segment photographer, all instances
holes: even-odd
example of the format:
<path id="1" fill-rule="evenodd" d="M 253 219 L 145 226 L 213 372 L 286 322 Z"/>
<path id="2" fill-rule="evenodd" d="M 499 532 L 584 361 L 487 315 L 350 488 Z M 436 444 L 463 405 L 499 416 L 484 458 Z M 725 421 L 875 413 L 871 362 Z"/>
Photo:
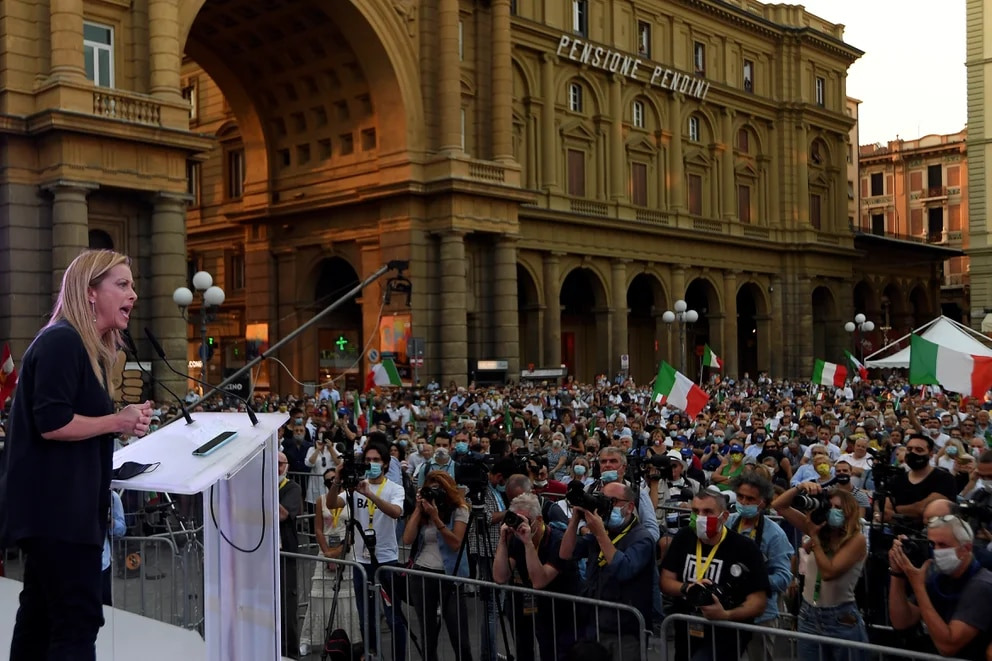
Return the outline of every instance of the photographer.
<path id="1" fill-rule="evenodd" d="M 590 492 L 604 490 L 605 486 L 613 482 L 619 482 L 625 485 L 631 485 L 626 476 L 627 466 L 627 455 L 619 448 L 609 446 L 602 449 L 599 454 L 600 478 L 586 489 Z M 636 507 L 640 522 L 645 527 L 655 543 L 660 539 L 660 530 L 649 490 L 642 480 L 637 490 Z"/>
<path id="2" fill-rule="evenodd" d="M 403 543 L 412 546 L 413 569 L 452 576 L 468 577 L 467 555 L 462 554 L 459 562 L 459 551 L 464 539 L 469 518 L 469 508 L 453 479 L 445 471 L 433 471 L 427 475 L 424 486 L 417 495 L 417 505 L 407 523 L 403 537 Z M 438 657 L 438 638 L 440 623 L 437 614 L 439 606 L 455 655 L 460 659 L 471 661 L 471 649 L 468 631 L 468 620 L 462 594 L 453 583 L 414 576 L 408 578 L 408 599 L 416 613 L 420 626 L 420 638 L 424 643 L 425 661 L 435 661 Z"/>
<path id="3" fill-rule="evenodd" d="M 969 525 L 954 515 L 931 518 L 927 524 L 927 537 L 933 548 L 932 557 L 918 566 L 909 559 L 904 551 L 904 539 L 895 540 L 889 554 L 891 569 L 889 608 L 893 627 L 898 630 L 910 629 L 922 621 L 936 650 L 943 655 L 978 661 L 984 661 L 992 635 L 992 610 L 988 606 L 992 601 L 992 573 L 978 565 L 972 552 L 973 535 Z M 912 590 L 912 602 L 907 591 L 907 582 Z"/>
<path id="4" fill-rule="evenodd" d="M 751 623 L 766 609 L 769 586 L 767 572 L 758 546 L 752 540 L 724 526 L 729 518 L 726 495 L 712 485 L 698 494 L 692 500 L 690 526 L 682 529 L 673 539 L 663 560 L 660 585 L 663 593 L 674 599 L 673 612 L 685 614 L 697 613 L 710 620 L 726 620 Z M 736 635 L 717 636 L 714 628 L 677 624 L 675 628 L 675 660 L 680 661 L 720 661 L 740 658 L 751 637 L 750 633 L 740 632 Z"/>
<path id="5" fill-rule="evenodd" d="M 889 522 L 894 514 L 906 515 L 922 526 L 922 513 L 927 504 L 939 498 L 955 499 L 957 494 L 956 484 L 953 475 L 943 470 L 931 466 L 931 457 L 933 453 L 934 441 L 931 437 L 915 433 L 909 435 L 906 445 L 907 451 L 905 461 L 910 470 L 908 473 L 898 472 L 890 485 L 891 499 L 886 502 L 885 520 Z"/>
<path id="6" fill-rule="evenodd" d="M 455 463 L 452 459 L 451 454 L 451 445 L 450 438 L 444 433 L 439 433 L 434 440 L 434 452 L 432 458 L 428 461 L 421 465 L 415 478 L 418 489 L 422 488 L 425 482 L 426 475 L 432 471 L 439 470 L 446 472 L 453 478 L 455 477 Z"/>
<path id="7" fill-rule="evenodd" d="M 404 488 L 386 478 L 390 457 L 387 446 L 371 439 L 364 448 L 362 458 L 367 467 L 364 477 L 356 483 L 354 500 L 346 499 L 355 523 L 365 533 L 356 535 L 353 541 L 353 560 L 361 564 L 370 582 L 374 575 L 372 553 L 375 553 L 375 565 L 398 565 L 398 547 L 395 522 L 403 513 Z M 402 614 L 392 605 L 386 604 L 384 612 L 392 632 L 391 638 L 395 646 L 395 660 L 405 660 L 406 628 Z M 360 627 L 364 635 L 371 610 L 369 585 L 363 585 L 363 576 L 356 567 L 353 574 Z M 354 464 L 345 461 L 334 480 L 328 486 L 326 502 L 336 502 L 343 485 L 347 485 L 349 479 L 357 479 L 363 476 L 346 475 L 348 470 L 354 470 Z M 376 636 L 370 636 L 369 645 L 375 645 Z M 391 586 L 383 586 L 386 593 L 392 593 Z"/>
<path id="8" fill-rule="evenodd" d="M 779 628 L 778 599 L 788 588 L 792 581 L 791 565 L 794 551 L 786 534 L 778 524 L 764 515 L 774 495 L 774 489 L 771 482 L 756 472 L 747 472 L 736 478 L 731 485 L 737 499 L 737 513 L 731 515 L 726 524 L 730 529 L 753 540 L 758 546 L 765 563 L 770 589 L 765 610 L 754 622 L 772 629 Z M 775 657 L 775 638 L 769 635 L 754 635 L 748 647 L 748 661 L 772 661 Z"/>
<path id="9" fill-rule="evenodd" d="M 867 553 L 867 542 L 861 531 L 860 508 L 853 495 L 845 491 L 835 490 L 826 493 L 818 482 L 805 482 L 779 495 L 772 504 L 773 508 L 791 524 L 810 536 L 804 547 L 807 553 L 804 585 L 797 631 L 863 643 L 868 642 L 867 631 L 855 599 L 855 587 L 861 575 Z M 802 639 L 798 644 L 799 658 L 822 658 L 849 661 L 867 661 L 868 654 L 860 650 L 836 647 L 823 647 Z M 795 508 L 796 496 L 808 496 L 800 499 L 805 509 L 813 508 L 809 515 Z"/>
<path id="10" fill-rule="evenodd" d="M 323 494 L 324 488 L 322 482 L 322 477 L 327 470 L 336 468 L 341 460 L 334 445 L 329 439 L 329 434 L 322 424 L 318 429 L 314 445 L 309 450 L 305 458 L 305 463 L 312 473 L 307 485 L 305 496 L 308 513 L 313 513 L 316 504 Z"/>
<path id="11" fill-rule="evenodd" d="M 500 537 L 492 567 L 493 580 L 500 585 L 510 583 L 551 593 L 578 594 L 579 578 L 575 563 L 560 558 L 560 547 L 565 532 L 547 525 L 541 515 L 541 506 L 536 495 L 524 493 L 511 502 L 508 515 L 500 529 Z M 575 641 L 577 635 L 576 624 L 571 603 L 550 598 L 533 600 L 529 595 L 511 593 L 510 597 L 513 604 L 514 637 L 516 641 L 516 660 L 527 661 L 533 658 L 533 640 L 536 635 L 542 661 L 553 661 Z M 532 608 L 537 610 L 533 619 L 527 613 Z"/>
<path id="12" fill-rule="evenodd" d="M 655 539 L 638 518 L 634 491 L 621 482 L 611 482 L 604 485 L 601 496 L 613 503 L 605 522 L 598 512 L 575 506 L 560 546 L 559 557 L 567 561 L 587 558 L 586 578 L 582 596 L 635 607 L 641 613 L 646 626 L 650 627 L 652 619 L 652 591 L 646 587 L 654 581 L 655 572 L 654 557 Z M 614 656 L 630 661 L 640 659 L 640 626 L 624 612 L 600 607 L 599 612 L 591 614 L 583 637 L 599 640 L 612 649 Z M 581 520 L 585 522 L 588 532 L 580 538 L 577 531 Z"/>

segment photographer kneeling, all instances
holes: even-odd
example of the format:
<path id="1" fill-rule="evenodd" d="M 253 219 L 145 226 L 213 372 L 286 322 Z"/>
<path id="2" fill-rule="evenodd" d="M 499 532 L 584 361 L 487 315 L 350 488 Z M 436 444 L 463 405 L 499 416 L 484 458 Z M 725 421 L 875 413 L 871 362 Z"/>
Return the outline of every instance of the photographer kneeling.
<path id="1" fill-rule="evenodd" d="M 674 598 L 673 613 L 700 614 L 707 619 L 752 623 L 766 609 L 769 587 L 767 571 L 758 545 L 747 537 L 726 527 L 729 515 L 726 495 L 712 485 L 698 494 L 692 499 L 690 526 L 679 531 L 673 539 L 663 560 L 660 584 L 663 593 Z M 719 636 L 714 628 L 677 623 L 675 627 L 675 657 L 677 661 L 721 661 L 740 658 L 750 641 L 750 633 L 729 631 Z"/>
<path id="2" fill-rule="evenodd" d="M 907 556 L 905 538 L 895 540 L 889 554 L 891 578 L 889 596 L 889 607 L 892 626 L 899 631 L 909 629 L 923 622 L 937 651 L 943 655 L 978 661 L 984 661 L 992 634 L 992 573 L 980 567 L 972 554 L 973 534 L 970 526 L 954 514 L 931 518 L 927 524 L 927 537 L 933 549 L 931 559 L 927 559 L 918 566 Z M 907 583 L 912 590 L 912 602 L 907 590 Z"/>
<path id="3" fill-rule="evenodd" d="M 869 638 L 855 599 L 855 587 L 861 575 L 867 553 L 867 542 L 861 531 L 861 509 L 852 494 L 839 490 L 824 491 L 820 483 L 804 482 L 778 496 L 771 506 L 790 523 L 810 537 L 803 545 L 807 552 L 804 586 L 797 631 L 844 640 L 867 643 Z M 798 656 L 803 659 L 812 658 L 842 661 L 867 661 L 869 653 L 849 648 L 819 645 L 801 639 L 798 643 Z M 809 514 L 796 509 L 797 503 Z"/>
<path id="4" fill-rule="evenodd" d="M 459 554 L 466 531 L 469 518 L 469 509 L 453 478 L 441 469 L 426 474 L 424 487 L 418 493 L 416 506 L 407 523 L 403 536 L 403 544 L 412 544 L 413 569 L 452 576 L 468 577 L 467 553 Z M 455 655 L 461 660 L 471 661 L 471 649 L 468 631 L 468 622 L 461 593 L 453 582 L 434 580 L 419 576 L 408 577 L 408 599 L 416 613 L 420 626 L 420 636 L 424 643 L 425 661 L 435 661 L 438 657 L 438 639 L 440 624 L 437 614 L 439 605 Z"/>

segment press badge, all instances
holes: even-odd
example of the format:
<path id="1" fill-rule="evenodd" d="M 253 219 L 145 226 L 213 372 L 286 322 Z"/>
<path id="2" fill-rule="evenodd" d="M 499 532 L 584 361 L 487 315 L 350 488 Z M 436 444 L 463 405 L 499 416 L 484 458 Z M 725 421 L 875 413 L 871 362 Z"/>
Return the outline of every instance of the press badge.
<path id="1" fill-rule="evenodd" d="M 688 631 L 690 636 L 696 638 L 705 638 L 705 630 L 703 625 L 695 623 L 689 623 L 688 627 Z"/>
<path id="2" fill-rule="evenodd" d="M 527 593 L 523 595 L 522 612 L 525 615 L 532 615 L 536 614 L 538 610 L 535 595 Z"/>

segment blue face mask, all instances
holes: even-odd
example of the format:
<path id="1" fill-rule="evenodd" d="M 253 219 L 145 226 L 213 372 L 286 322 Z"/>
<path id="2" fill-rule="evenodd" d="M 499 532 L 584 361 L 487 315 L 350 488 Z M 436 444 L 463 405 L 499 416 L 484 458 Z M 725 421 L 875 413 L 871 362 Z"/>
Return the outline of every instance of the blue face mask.
<path id="1" fill-rule="evenodd" d="M 583 476 L 586 472 L 586 467 L 583 465 L 575 465 L 573 469 L 574 474 L 578 476 Z"/>
<path id="2" fill-rule="evenodd" d="M 369 468 L 365 476 L 370 479 L 375 479 L 381 476 L 383 467 L 381 463 L 370 463 Z"/>
<path id="3" fill-rule="evenodd" d="M 738 513 L 744 518 L 753 518 L 757 516 L 759 512 L 758 506 L 756 504 L 746 505 L 742 505 L 738 504 L 737 509 Z"/>
<path id="4" fill-rule="evenodd" d="M 610 528 L 617 528 L 622 525 L 625 518 L 622 513 L 622 509 L 619 507 L 613 507 L 611 512 L 607 526 Z"/>
<path id="5" fill-rule="evenodd" d="M 618 480 L 618 471 L 614 470 L 609 470 L 601 472 L 601 479 L 604 484 L 614 482 Z"/>
<path id="6" fill-rule="evenodd" d="M 455 452 L 459 454 L 464 454 L 468 452 L 469 447 L 467 442 L 462 441 L 455 443 Z"/>
<path id="7" fill-rule="evenodd" d="M 400 440 L 398 443 L 399 446 L 403 448 L 405 448 L 408 444 L 409 443 L 405 440 Z"/>
<path id="8" fill-rule="evenodd" d="M 301 425 L 304 423 L 303 418 L 296 418 L 295 417 L 294 422 L 296 425 Z"/>
<path id="9" fill-rule="evenodd" d="M 496 490 L 500 493 L 504 493 L 506 492 L 506 488 L 505 484 L 500 484 L 495 486 Z"/>
<path id="10" fill-rule="evenodd" d="M 827 520 L 827 526 L 834 528 L 839 528 L 844 526 L 845 518 L 843 510 L 836 508 L 831 508 L 828 513 Z"/>

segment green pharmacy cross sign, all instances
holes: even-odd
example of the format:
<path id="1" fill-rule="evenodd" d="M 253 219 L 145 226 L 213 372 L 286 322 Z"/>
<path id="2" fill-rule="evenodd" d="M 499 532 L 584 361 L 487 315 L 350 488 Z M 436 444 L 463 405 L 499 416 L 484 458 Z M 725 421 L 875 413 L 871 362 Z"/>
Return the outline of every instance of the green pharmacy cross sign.
<path id="1" fill-rule="evenodd" d="M 339 352 L 344 352 L 349 342 L 343 335 L 337 339 L 335 343 L 337 346 Z"/>

